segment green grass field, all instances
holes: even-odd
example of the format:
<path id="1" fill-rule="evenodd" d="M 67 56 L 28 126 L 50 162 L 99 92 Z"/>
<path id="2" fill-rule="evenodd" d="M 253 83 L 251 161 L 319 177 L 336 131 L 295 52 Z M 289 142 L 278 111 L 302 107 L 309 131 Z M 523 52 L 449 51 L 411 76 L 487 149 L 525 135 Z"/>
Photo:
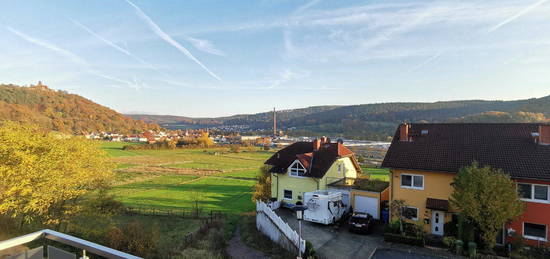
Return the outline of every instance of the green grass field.
<path id="1" fill-rule="evenodd" d="M 118 200 L 131 207 L 146 208 L 152 208 L 162 210 L 191 210 L 196 200 L 203 211 L 221 211 L 232 214 L 238 214 L 254 210 L 254 204 L 251 200 L 252 191 L 260 168 L 265 160 L 274 153 L 255 148 L 244 150 L 239 153 L 230 153 L 226 148 L 158 150 L 138 150 L 126 151 L 121 149 L 128 143 L 102 142 L 102 147 L 117 164 L 115 179 L 117 183 L 113 188 L 112 192 Z"/>
<path id="2" fill-rule="evenodd" d="M 139 154 L 133 151 L 129 151 L 123 150 L 123 147 L 127 145 L 139 145 L 139 143 L 118 142 L 112 142 L 102 141 L 101 144 L 101 148 L 106 151 L 108 155 L 112 157 L 125 156 L 132 156 L 139 155 Z"/>
<path id="3" fill-rule="evenodd" d="M 203 210 L 213 210 L 236 214 L 252 211 L 255 207 L 250 198 L 260 166 L 274 153 L 254 148 L 237 153 L 232 153 L 226 148 L 192 149 L 158 150 L 138 150 L 126 151 L 121 149 L 128 143 L 103 142 L 102 146 L 117 164 L 116 177 L 117 183 L 112 191 L 121 202 L 130 207 L 152 208 L 163 210 L 191 210 L 195 201 L 198 201 Z M 386 169 L 374 168 L 363 168 L 363 172 L 369 174 L 372 179 L 388 180 L 390 172 Z"/>
<path id="4" fill-rule="evenodd" d="M 389 181 L 389 169 L 381 168 L 367 168 L 363 167 L 362 169 L 363 173 L 366 173 L 370 175 L 370 179 L 378 179 L 384 181 Z"/>

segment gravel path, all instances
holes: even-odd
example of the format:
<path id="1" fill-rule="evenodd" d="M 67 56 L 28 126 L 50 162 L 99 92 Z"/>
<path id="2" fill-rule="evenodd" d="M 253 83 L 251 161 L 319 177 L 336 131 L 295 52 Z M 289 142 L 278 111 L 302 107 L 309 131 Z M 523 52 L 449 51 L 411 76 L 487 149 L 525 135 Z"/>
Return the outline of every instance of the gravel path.
<path id="1" fill-rule="evenodd" d="M 247 246 L 241 241 L 240 230 L 237 226 L 237 230 L 236 230 L 234 235 L 229 242 L 227 249 L 227 253 L 229 254 L 231 258 L 239 258 L 237 259 L 246 258 L 257 258 L 266 259 L 270 258 L 268 257 L 263 253 Z"/>

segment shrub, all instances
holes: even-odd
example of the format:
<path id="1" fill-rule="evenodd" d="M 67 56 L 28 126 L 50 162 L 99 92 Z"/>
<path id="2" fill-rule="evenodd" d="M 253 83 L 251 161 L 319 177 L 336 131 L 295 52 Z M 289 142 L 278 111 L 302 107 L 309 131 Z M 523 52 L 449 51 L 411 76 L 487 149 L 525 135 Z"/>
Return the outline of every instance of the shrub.
<path id="1" fill-rule="evenodd" d="M 305 257 L 308 258 L 315 258 L 317 257 L 316 252 L 314 248 L 312 243 L 310 241 L 306 241 Z"/>
<path id="2" fill-rule="evenodd" d="M 403 230 L 405 235 L 413 237 L 424 237 L 425 233 L 424 232 L 423 226 L 419 224 L 407 223 L 403 223 Z"/>
<path id="3" fill-rule="evenodd" d="M 385 226 L 385 232 L 387 233 L 400 234 L 400 225 L 399 220 L 394 220 L 389 223 L 389 224 Z"/>
<path id="4" fill-rule="evenodd" d="M 207 237 L 210 250 L 221 251 L 225 246 L 224 232 L 220 229 L 211 229 L 209 232 Z"/>
<path id="5" fill-rule="evenodd" d="M 456 238 L 454 237 L 448 236 L 443 238 L 443 242 L 445 246 L 452 250 L 455 249 L 456 242 Z"/>
<path id="6" fill-rule="evenodd" d="M 384 236 L 384 241 L 389 242 L 400 243 L 417 246 L 424 246 L 425 242 L 423 237 L 411 236 L 406 236 L 398 234 L 389 233 L 385 233 Z"/>
<path id="7" fill-rule="evenodd" d="M 160 234 L 159 231 L 158 226 L 154 225 L 155 226 L 146 227 L 138 221 L 133 221 L 120 227 L 113 227 L 107 232 L 106 239 L 108 246 L 118 250 L 125 251 L 129 253 L 144 257 L 146 257 L 155 253 Z"/>
<path id="8" fill-rule="evenodd" d="M 446 236 L 457 236 L 458 232 L 458 228 L 457 223 L 453 221 L 450 221 L 444 224 L 444 231 Z"/>

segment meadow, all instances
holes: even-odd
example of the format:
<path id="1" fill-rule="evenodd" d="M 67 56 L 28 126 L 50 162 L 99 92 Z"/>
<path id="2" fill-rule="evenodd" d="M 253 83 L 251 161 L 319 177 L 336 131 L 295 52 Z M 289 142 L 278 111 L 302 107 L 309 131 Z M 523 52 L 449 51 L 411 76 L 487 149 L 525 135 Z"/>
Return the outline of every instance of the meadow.
<path id="1" fill-rule="evenodd" d="M 129 143 L 102 142 L 102 147 L 117 165 L 115 172 L 116 183 L 111 192 L 121 202 L 130 207 L 163 210 L 185 210 L 190 211 L 198 204 L 205 213 L 211 210 L 234 214 L 253 211 L 254 207 L 251 197 L 259 169 L 263 164 L 274 152 L 264 151 L 259 148 L 244 148 L 240 153 L 232 153 L 226 148 L 192 149 L 158 150 L 123 150 L 123 146 Z"/>
<path id="2" fill-rule="evenodd" d="M 109 142 L 101 142 L 101 146 L 116 164 L 115 175 L 115 183 L 111 191 L 115 198 L 126 206 L 138 210 L 138 214 L 127 213 L 116 216 L 115 221 L 120 225 L 134 221 L 138 221 L 145 226 L 156 226 L 160 232 L 158 246 L 167 251 L 173 249 L 173 244 L 181 243 L 185 234 L 197 230 L 201 224 L 201 220 L 190 217 L 183 218 L 175 216 L 181 213 L 196 213 L 197 204 L 203 215 L 208 215 L 211 211 L 220 212 L 228 216 L 228 226 L 235 226 L 242 223 L 243 217 L 255 210 L 255 205 L 251 199 L 257 176 L 262 165 L 275 151 L 265 151 L 256 147 L 244 148 L 238 153 L 230 152 L 229 148 L 189 149 L 159 150 L 123 150 L 124 146 L 131 143 Z M 369 173 L 371 178 L 388 180 L 388 171 L 384 169 L 370 168 L 363 168 L 363 172 Z M 170 216 L 144 215 L 142 211 L 154 211 L 156 215 L 169 212 Z"/>
<path id="3" fill-rule="evenodd" d="M 163 210 L 192 210 L 197 204 L 205 212 L 212 210 L 232 214 L 239 214 L 253 211 L 255 206 L 251 199 L 252 192 L 261 166 L 275 151 L 264 151 L 257 147 L 245 148 L 239 153 L 230 152 L 229 148 L 187 149 L 163 150 L 123 150 L 123 146 L 129 143 L 111 142 L 102 142 L 102 147 L 117 165 L 116 174 L 116 183 L 112 190 L 115 197 L 129 207 Z M 388 180 L 388 169 L 370 168 L 363 168 L 363 172 L 369 174 L 372 179 Z"/>

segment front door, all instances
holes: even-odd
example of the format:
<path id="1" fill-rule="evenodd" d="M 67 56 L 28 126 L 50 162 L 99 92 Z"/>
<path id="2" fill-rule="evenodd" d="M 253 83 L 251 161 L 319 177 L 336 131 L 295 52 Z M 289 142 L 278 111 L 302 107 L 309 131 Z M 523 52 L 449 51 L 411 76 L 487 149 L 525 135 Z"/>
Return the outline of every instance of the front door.
<path id="1" fill-rule="evenodd" d="M 444 225 L 445 213 L 441 211 L 432 211 L 432 222 L 431 226 L 432 234 L 442 236 L 444 233 Z"/>

